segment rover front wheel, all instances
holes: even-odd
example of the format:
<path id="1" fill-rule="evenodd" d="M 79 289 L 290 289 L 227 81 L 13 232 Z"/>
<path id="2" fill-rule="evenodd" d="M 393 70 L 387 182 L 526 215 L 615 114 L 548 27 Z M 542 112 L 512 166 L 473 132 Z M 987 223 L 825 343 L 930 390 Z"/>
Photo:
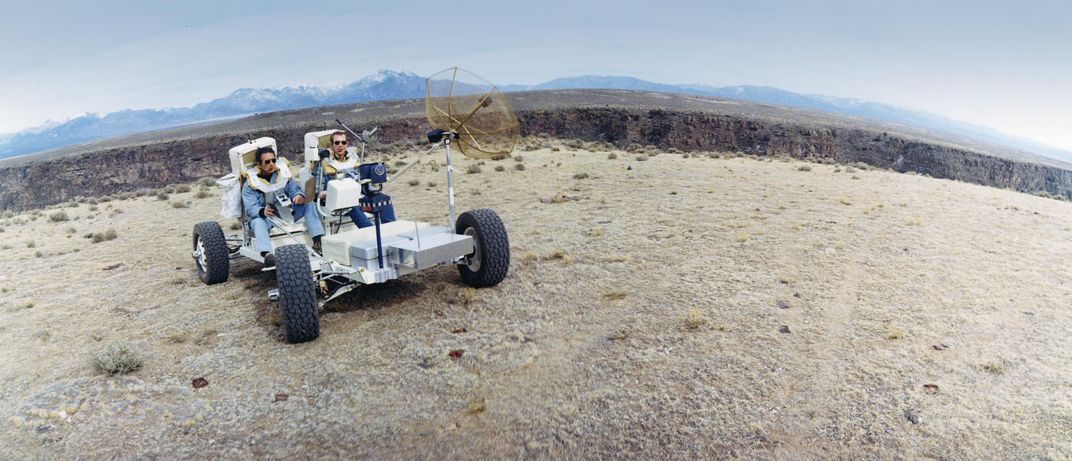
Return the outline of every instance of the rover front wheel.
<path id="1" fill-rule="evenodd" d="M 319 337 L 319 319 L 315 283 L 312 275 L 309 256 L 305 246 L 296 244 L 279 247 L 275 252 L 277 281 L 285 338 L 288 343 L 299 343 L 313 340 Z"/>

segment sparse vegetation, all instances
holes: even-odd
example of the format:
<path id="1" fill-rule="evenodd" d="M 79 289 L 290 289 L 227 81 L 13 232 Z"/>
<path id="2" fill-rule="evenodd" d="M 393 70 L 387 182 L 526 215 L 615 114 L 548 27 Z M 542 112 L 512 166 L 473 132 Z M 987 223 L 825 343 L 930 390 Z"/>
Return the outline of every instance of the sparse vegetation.
<path id="1" fill-rule="evenodd" d="M 180 184 L 175 187 L 175 192 L 178 193 L 187 193 L 191 191 L 191 187 L 189 185 L 185 184 Z"/>
<path id="2" fill-rule="evenodd" d="M 546 259 L 551 260 L 568 261 L 569 257 L 565 250 L 557 249 L 550 254 Z"/>
<path id="3" fill-rule="evenodd" d="M 983 370 L 992 374 L 1002 374 L 1004 371 L 1004 367 L 1002 363 L 995 361 L 990 361 L 980 365 Z"/>
<path id="4" fill-rule="evenodd" d="M 588 173 L 587 173 L 581 172 L 583 173 L 577 173 L 573 175 L 573 179 L 581 180 L 582 179 L 588 179 L 589 177 Z"/>
<path id="5" fill-rule="evenodd" d="M 613 152 L 612 152 L 608 154 L 607 159 L 609 160 L 613 160 L 618 158 L 617 154 Z"/>
<path id="6" fill-rule="evenodd" d="M 516 171 L 523 171 L 526 169 L 525 164 L 521 163 L 518 163 L 514 165 Z"/>
<path id="7" fill-rule="evenodd" d="M 188 208 L 188 206 L 186 203 L 179 201 L 173 201 L 171 204 L 173 208 L 179 209 L 184 208 Z"/>
<path id="8" fill-rule="evenodd" d="M 683 326 L 685 330 L 692 331 L 697 331 L 707 324 L 707 320 L 700 309 L 693 307 L 694 308 L 689 308 L 683 320 Z"/>
<path id="9" fill-rule="evenodd" d="M 130 345 L 122 342 L 117 342 L 111 344 L 103 351 L 91 358 L 91 364 L 98 373 L 104 374 L 112 376 L 130 373 L 138 369 L 142 366 L 142 359 Z"/>
<path id="10" fill-rule="evenodd" d="M 809 165 L 802 165 L 797 168 L 798 171 L 807 172 L 808 172 L 812 171 L 812 167 Z"/>
<path id="11" fill-rule="evenodd" d="M 168 193 L 164 192 L 160 192 L 156 194 L 157 199 L 161 201 L 165 201 L 169 200 L 170 197 L 169 197 Z"/>
<path id="12" fill-rule="evenodd" d="M 448 304 L 469 305 L 477 299 L 477 294 L 475 289 L 471 287 L 460 287 L 456 285 L 443 282 L 436 284 L 435 290 L 440 293 Z"/>
<path id="13" fill-rule="evenodd" d="M 166 338 L 167 342 L 175 344 L 180 344 L 188 342 L 191 336 L 188 333 L 180 331 L 173 331 L 168 334 Z"/>
<path id="14" fill-rule="evenodd" d="M 202 188 L 198 190 L 199 191 L 195 194 L 195 198 L 200 199 L 202 199 L 210 197 L 211 195 L 208 190 L 209 189 L 203 188 Z"/>
<path id="15" fill-rule="evenodd" d="M 476 174 L 481 173 L 481 168 L 477 165 L 474 164 L 467 167 L 466 172 L 469 174 Z"/>
<path id="16" fill-rule="evenodd" d="M 494 169 L 494 170 L 498 172 L 502 172 L 505 171 L 505 167 L 502 165 L 496 165 Z"/>
<path id="17" fill-rule="evenodd" d="M 85 238 L 90 239 L 94 243 L 99 243 L 116 239 L 118 235 L 115 229 L 109 229 L 104 232 L 90 233 L 85 235 Z"/>
<path id="18" fill-rule="evenodd" d="M 216 181 L 214 178 L 208 177 L 207 177 L 200 179 L 199 184 L 204 187 L 209 187 L 216 186 Z"/>
<path id="19" fill-rule="evenodd" d="M 32 240 L 26 242 L 26 247 L 29 248 L 34 248 L 36 247 L 36 243 Z"/>
<path id="20" fill-rule="evenodd" d="M 48 218 L 50 222 L 65 222 L 69 220 L 68 214 L 64 210 L 59 210 L 49 214 Z"/>
<path id="21" fill-rule="evenodd" d="M 416 179 L 411 179 L 408 183 L 409 186 L 418 186 L 420 183 L 420 181 Z"/>
<path id="22" fill-rule="evenodd" d="M 907 334 L 904 330 L 898 327 L 894 326 L 889 326 L 886 330 L 885 335 L 886 339 L 892 340 L 896 340 L 905 338 Z"/>
<path id="23" fill-rule="evenodd" d="M 636 161 L 647 161 L 649 158 L 650 157 L 646 154 L 642 154 L 635 157 Z"/>

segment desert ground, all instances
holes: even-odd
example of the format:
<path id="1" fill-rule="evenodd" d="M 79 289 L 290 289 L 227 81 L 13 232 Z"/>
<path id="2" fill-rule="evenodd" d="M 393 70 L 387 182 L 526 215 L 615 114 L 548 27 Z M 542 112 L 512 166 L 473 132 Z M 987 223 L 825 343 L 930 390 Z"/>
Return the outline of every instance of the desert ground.
<path id="1" fill-rule="evenodd" d="M 216 187 L 173 187 L 172 192 L 74 204 L 0 218 L 0 459 L 229 458 L 501 459 L 506 458 L 1072 458 L 1072 203 L 981 186 L 857 167 L 704 153 L 631 152 L 554 141 L 534 144 L 503 161 L 458 159 L 458 208 L 496 209 L 509 229 L 512 257 L 509 276 L 497 288 L 464 288 L 454 267 L 441 267 L 352 293 L 325 306 L 319 340 L 297 345 L 283 343 L 276 304 L 265 297 L 275 278 L 250 261 L 235 262 L 228 282 L 207 287 L 198 280 L 190 254 L 192 225 L 218 218 L 226 231 L 233 221 L 221 219 Z M 430 156 L 389 188 L 402 218 L 446 223 L 445 172 Z M 140 357 L 140 369 L 112 377 L 97 371 L 91 362 L 113 344 L 126 344 Z"/>

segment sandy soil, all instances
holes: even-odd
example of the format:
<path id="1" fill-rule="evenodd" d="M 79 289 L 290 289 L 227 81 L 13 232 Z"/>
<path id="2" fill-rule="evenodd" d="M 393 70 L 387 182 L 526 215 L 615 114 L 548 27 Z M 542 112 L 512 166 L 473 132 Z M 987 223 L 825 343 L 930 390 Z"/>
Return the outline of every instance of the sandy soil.
<path id="1" fill-rule="evenodd" d="M 511 233 L 512 272 L 500 286 L 477 291 L 463 287 L 454 268 L 443 267 L 354 293 L 327 306 L 317 342 L 284 345 L 273 304 L 265 298 L 275 279 L 250 262 L 235 264 L 228 283 L 208 287 L 198 281 L 189 255 L 192 224 L 218 216 L 218 196 L 196 199 L 193 192 L 130 199 L 64 209 L 71 221 L 49 222 L 49 211 L 0 219 L 0 428 L 0 458 L 487 458 L 703 458 L 733 456 L 772 458 L 919 458 L 1072 457 L 1072 204 L 974 185 L 901 174 L 790 162 L 661 154 L 640 162 L 635 154 L 573 150 L 517 152 L 524 160 L 486 161 L 479 174 L 464 173 L 473 160 L 460 161 L 459 208 L 491 207 L 499 212 Z M 401 217 L 445 222 L 445 175 L 424 164 L 392 189 Z M 144 359 L 142 369 L 118 378 L 95 374 L 89 359 L 115 341 L 130 343 Z M 93 244 L 82 234 L 116 229 L 117 239 Z M 209 384 L 201 389 L 191 383 L 202 376 Z"/>

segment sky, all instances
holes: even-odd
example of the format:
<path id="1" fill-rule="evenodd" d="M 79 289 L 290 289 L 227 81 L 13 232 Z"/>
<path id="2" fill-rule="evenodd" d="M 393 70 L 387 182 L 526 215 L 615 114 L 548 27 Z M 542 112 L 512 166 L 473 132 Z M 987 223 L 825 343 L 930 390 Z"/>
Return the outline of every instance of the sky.
<path id="1" fill-rule="evenodd" d="M 6 3 L 0 16 L 0 133 L 8 133 L 89 112 L 105 113 L 126 109 L 185 107 L 221 97 L 241 87 L 326 86 L 348 83 L 381 69 L 405 70 L 426 76 L 456 64 L 499 84 L 534 84 L 561 77 L 584 75 L 619 75 L 672 84 L 765 85 L 796 92 L 856 98 L 936 113 L 1072 151 L 1072 2 L 1062 1 L 696 1 L 620 1 L 544 0 L 540 2 L 472 1 L 409 2 L 200 0 L 65 2 L 45 1 Z"/>

